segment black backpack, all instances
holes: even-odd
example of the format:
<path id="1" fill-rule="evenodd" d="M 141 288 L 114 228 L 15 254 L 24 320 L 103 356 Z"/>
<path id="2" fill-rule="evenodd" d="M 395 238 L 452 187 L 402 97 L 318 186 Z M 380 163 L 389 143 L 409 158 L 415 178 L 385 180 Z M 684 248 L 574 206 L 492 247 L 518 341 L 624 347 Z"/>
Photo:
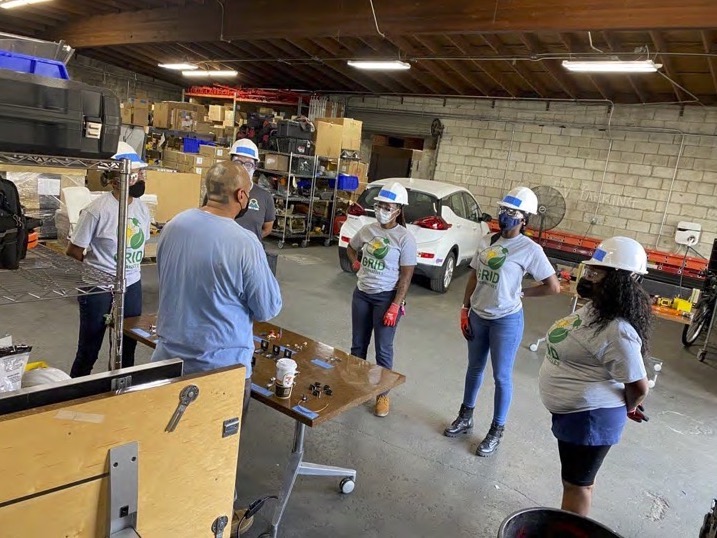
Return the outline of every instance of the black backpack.
<path id="1" fill-rule="evenodd" d="M 27 250 L 27 238 L 28 234 L 27 223 L 16 185 L 11 181 L 0 175 L 0 269 L 18 269 L 20 260 L 24 258 Z"/>

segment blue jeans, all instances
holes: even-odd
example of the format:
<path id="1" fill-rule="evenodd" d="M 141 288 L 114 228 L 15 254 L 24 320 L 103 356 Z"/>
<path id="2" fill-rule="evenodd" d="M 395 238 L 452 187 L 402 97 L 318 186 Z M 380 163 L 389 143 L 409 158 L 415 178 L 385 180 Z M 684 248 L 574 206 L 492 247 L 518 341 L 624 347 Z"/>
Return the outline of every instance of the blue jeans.
<path id="1" fill-rule="evenodd" d="M 108 292 L 83 296 L 78 297 L 80 312 L 80 323 L 77 353 L 71 369 L 70 376 L 74 378 L 90 374 L 98 358 L 106 330 L 105 316 L 111 312 L 112 294 Z M 142 315 L 142 293 L 141 280 L 127 287 L 124 300 L 124 318 Z M 134 366 L 136 341 L 125 336 L 123 342 L 122 367 Z"/>
<path id="2" fill-rule="evenodd" d="M 395 291 L 383 292 L 375 294 L 367 294 L 356 288 L 353 295 L 352 304 L 352 341 L 351 354 L 365 360 L 373 332 L 375 339 L 375 349 L 376 361 L 378 365 L 388 369 L 393 369 L 393 343 L 397 326 L 391 327 L 383 325 L 383 318 L 395 296 Z"/>
<path id="3" fill-rule="evenodd" d="M 523 311 L 493 320 L 482 319 L 471 309 L 470 316 L 470 323 L 473 335 L 472 339 L 468 341 L 468 368 L 466 374 L 463 405 L 474 409 L 483 378 L 489 351 L 490 353 L 495 385 L 493 422 L 501 426 L 505 424 L 512 397 L 512 372 L 516 353 L 522 339 L 524 324 Z"/>

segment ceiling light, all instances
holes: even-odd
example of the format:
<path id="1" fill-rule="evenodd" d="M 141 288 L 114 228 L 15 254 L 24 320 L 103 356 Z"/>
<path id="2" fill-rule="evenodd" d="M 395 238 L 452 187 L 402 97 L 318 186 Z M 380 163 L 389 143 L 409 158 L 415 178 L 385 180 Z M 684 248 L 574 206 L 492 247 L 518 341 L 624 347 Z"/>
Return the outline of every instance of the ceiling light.
<path id="1" fill-rule="evenodd" d="M 188 63 L 159 63 L 158 66 L 165 69 L 185 71 L 186 70 L 194 70 L 198 69 L 198 66 Z"/>
<path id="2" fill-rule="evenodd" d="M 212 78 L 223 77 L 234 77 L 238 75 L 238 72 L 234 70 L 191 70 L 189 71 L 182 71 L 182 75 L 186 77 L 197 77 L 195 78 L 204 77 Z"/>
<path id="3" fill-rule="evenodd" d="M 653 60 L 633 61 L 609 60 L 594 60 L 576 61 L 564 60 L 562 63 L 563 67 L 572 72 L 593 73 L 655 73 L 663 64 L 656 64 Z"/>
<path id="4" fill-rule="evenodd" d="M 407 70 L 412 67 L 409 63 L 397 60 L 389 61 L 375 61 L 353 60 L 348 60 L 348 65 L 357 69 L 370 70 Z"/>
<path id="5" fill-rule="evenodd" d="M 0 0 L 0 7 L 6 9 L 10 9 L 23 6 L 50 1 L 48 0 Z"/>

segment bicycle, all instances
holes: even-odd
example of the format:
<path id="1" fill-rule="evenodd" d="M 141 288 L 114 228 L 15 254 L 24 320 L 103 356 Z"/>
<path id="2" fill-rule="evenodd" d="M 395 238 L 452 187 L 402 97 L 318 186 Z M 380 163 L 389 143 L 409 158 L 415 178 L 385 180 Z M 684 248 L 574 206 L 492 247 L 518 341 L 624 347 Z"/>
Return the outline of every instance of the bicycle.
<path id="1" fill-rule="evenodd" d="M 705 329 L 709 327 L 717 298 L 717 275 L 708 271 L 700 298 L 694 307 L 691 323 L 683 328 L 682 337 L 682 342 L 684 347 L 689 347 L 694 344 Z M 704 358 L 699 359 L 704 361 Z"/>

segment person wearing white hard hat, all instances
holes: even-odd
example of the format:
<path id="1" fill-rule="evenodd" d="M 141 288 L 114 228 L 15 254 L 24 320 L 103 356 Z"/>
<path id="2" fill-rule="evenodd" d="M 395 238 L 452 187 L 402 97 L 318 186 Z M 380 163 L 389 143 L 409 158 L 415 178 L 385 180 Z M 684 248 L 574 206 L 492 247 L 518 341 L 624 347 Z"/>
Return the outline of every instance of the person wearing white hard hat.
<path id="1" fill-rule="evenodd" d="M 414 237 L 406 228 L 403 207 L 408 204 L 408 194 L 406 188 L 397 182 L 382 186 L 374 201 L 374 209 L 377 221 L 361 228 L 352 238 L 347 249 L 347 254 L 354 270 L 358 275 L 358 282 L 352 298 L 352 341 L 351 354 L 366 359 L 372 333 L 375 340 L 376 364 L 390 370 L 393 366 L 393 343 L 398 322 L 404 312 L 405 300 L 417 260 L 417 245 Z M 384 417 L 389 413 L 390 401 L 387 393 L 377 396 L 374 412 L 375 416 Z M 362 252 L 362 259 L 358 258 L 358 252 Z"/>
<path id="2" fill-rule="evenodd" d="M 524 325 L 522 297 L 540 297 L 559 293 L 560 287 L 554 269 L 540 246 L 522 233 L 530 215 L 537 213 L 537 197 L 528 187 L 517 187 L 509 192 L 499 203 L 499 233 L 487 235 L 480 240 L 477 251 L 470 265 L 472 269 L 466 286 L 460 319 L 460 329 L 468 343 L 468 362 L 462 403 L 458 416 L 444 432 L 448 438 L 470 433 L 473 427 L 473 413 L 489 356 L 491 360 L 495 385 L 493 418 L 489 431 L 476 450 L 476 455 L 484 457 L 494 453 L 502 439 L 512 397 L 512 374 L 515 357 L 522 338 Z M 523 277 L 528 273 L 541 284 L 522 288 Z"/>
<path id="3" fill-rule="evenodd" d="M 249 204 L 235 219 L 242 227 L 252 232 L 261 241 L 271 233 L 276 215 L 274 201 L 272 194 L 254 182 L 250 194 Z M 244 166 L 250 177 L 253 178 L 259 159 L 259 152 L 257 146 L 250 139 L 239 139 L 233 145 L 230 152 L 231 160 L 236 163 Z"/>
<path id="4" fill-rule="evenodd" d="M 81 211 L 77 224 L 71 235 L 66 254 L 112 276 L 116 274 L 117 235 L 120 191 L 119 171 L 106 171 L 101 181 L 112 186 L 112 191 L 102 194 Z M 150 216 L 148 208 L 139 198 L 144 194 L 145 186 L 143 170 L 147 165 L 128 143 L 120 141 L 113 160 L 130 159 L 131 171 L 127 215 L 126 248 L 126 291 L 124 301 L 124 317 L 140 316 L 142 312 L 142 294 L 140 265 L 144 255 L 145 244 L 150 232 Z M 99 354 L 105 334 L 105 316 L 110 313 L 113 295 L 109 292 L 97 293 L 93 289 L 91 294 L 81 295 L 78 299 L 80 311 L 80 325 L 77 350 L 70 374 L 73 378 L 90 374 Z M 133 366 L 137 342 L 131 338 L 123 337 L 122 367 Z"/>
<path id="5" fill-rule="evenodd" d="M 558 442 L 563 488 L 562 509 L 586 516 L 590 509 L 595 478 L 608 451 L 620 440 L 627 418 L 640 422 L 646 419 L 642 403 L 648 392 L 648 382 L 643 358 L 648 356 L 648 344 L 653 318 L 649 297 L 635 277 L 646 274 L 647 258 L 645 251 L 639 243 L 627 237 L 613 237 L 602 242 L 595 251 L 577 285 L 577 293 L 589 302 L 572 314 L 555 322 L 546 335 L 547 352 L 539 373 L 540 396 L 545 406 L 552 414 L 552 431 Z"/>

